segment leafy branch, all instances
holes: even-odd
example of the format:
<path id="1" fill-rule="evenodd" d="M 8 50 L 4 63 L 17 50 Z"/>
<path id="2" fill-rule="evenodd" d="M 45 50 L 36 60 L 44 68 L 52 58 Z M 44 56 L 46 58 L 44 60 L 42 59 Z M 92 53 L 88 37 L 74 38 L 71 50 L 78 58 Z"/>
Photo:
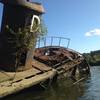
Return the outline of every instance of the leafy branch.
<path id="1" fill-rule="evenodd" d="M 46 35 L 47 31 L 47 29 L 44 23 L 43 22 L 42 18 L 41 20 L 41 24 L 37 26 L 36 24 L 37 24 L 35 20 L 32 28 L 33 31 L 31 33 L 30 28 L 30 26 L 25 27 L 24 29 L 20 28 L 19 28 L 17 32 L 16 32 L 13 30 L 8 26 L 6 26 L 7 29 L 9 34 L 11 35 L 8 35 L 8 40 L 9 44 L 13 45 L 15 50 L 16 50 L 15 54 L 13 55 L 16 55 L 16 67 L 18 67 L 20 62 L 21 56 L 23 53 L 26 54 L 27 54 L 27 52 L 33 48 L 35 46 L 37 37 L 40 37 Z"/>

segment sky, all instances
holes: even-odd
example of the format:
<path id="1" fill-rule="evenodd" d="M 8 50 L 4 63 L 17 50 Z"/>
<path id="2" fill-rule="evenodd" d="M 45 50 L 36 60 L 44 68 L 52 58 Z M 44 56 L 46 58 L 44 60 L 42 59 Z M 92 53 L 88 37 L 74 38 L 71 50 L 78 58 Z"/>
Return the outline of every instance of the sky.
<path id="1" fill-rule="evenodd" d="M 100 40 L 100 0 L 29 0 L 32 1 L 43 3 L 42 4 L 45 10 L 45 14 L 43 14 L 43 18 L 48 30 L 48 36 L 54 36 L 61 37 L 70 38 L 71 40 L 69 47 L 70 48 L 75 50 L 81 53 L 89 52 L 92 51 L 96 50 L 100 50 L 100 44 L 99 46 Z M 3 9 L 2 5 L 0 5 L 0 20 L 2 17 L 2 9 Z M 1 23 L 1 19 L 0 21 Z"/>

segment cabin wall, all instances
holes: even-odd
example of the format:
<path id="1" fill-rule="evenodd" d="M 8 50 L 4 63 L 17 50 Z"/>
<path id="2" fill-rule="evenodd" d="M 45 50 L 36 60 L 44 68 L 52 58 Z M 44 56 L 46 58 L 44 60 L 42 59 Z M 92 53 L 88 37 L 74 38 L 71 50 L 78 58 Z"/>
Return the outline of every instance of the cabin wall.
<path id="1" fill-rule="evenodd" d="M 27 26 L 31 25 L 32 16 L 35 15 L 39 16 L 39 13 L 33 10 L 26 8 L 22 6 L 15 5 L 9 4 L 4 4 L 3 11 L 3 15 L 1 28 L 0 41 L 0 68 L 8 71 L 15 71 L 16 59 L 16 54 L 15 56 L 16 50 L 16 49 L 13 43 L 11 43 L 7 40 L 10 38 L 12 38 L 15 36 L 11 35 L 11 34 L 6 27 L 8 25 L 10 29 L 14 31 L 14 32 L 18 32 L 18 29 L 21 28 L 25 28 L 25 26 Z M 25 62 L 24 60 L 23 67 L 25 64 L 26 58 L 25 60 L 24 58 Z"/>

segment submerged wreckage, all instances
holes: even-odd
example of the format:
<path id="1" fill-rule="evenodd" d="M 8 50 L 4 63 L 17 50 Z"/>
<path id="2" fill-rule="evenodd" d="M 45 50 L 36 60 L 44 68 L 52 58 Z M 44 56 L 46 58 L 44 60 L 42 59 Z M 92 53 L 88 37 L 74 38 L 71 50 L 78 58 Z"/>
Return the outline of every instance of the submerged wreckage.
<path id="1" fill-rule="evenodd" d="M 66 38 L 51 37 L 51 41 L 48 42 L 52 45 L 47 45 L 48 43 L 44 37 L 44 41 L 42 47 L 41 45 L 41 39 L 38 39 L 37 47 L 34 51 L 34 49 L 28 51 L 21 54 L 21 64 L 18 64 L 20 65 L 16 67 L 16 55 L 14 55 L 16 52 L 17 51 L 14 44 L 13 43 L 8 41 L 9 38 L 11 38 L 11 40 L 15 41 L 14 38 L 16 38 L 12 35 L 11 35 L 10 31 L 7 31 L 6 27 L 7 25 L 17 33 L 17 32 L 19 28 L 23 28 L 26 26 L 30 26 L 30 31 L 32 31 L 32 27 L 34 26 L 34 21 L 37 25 L 40 24 L 40 20 L 39 16 L 43 13 L 44 13 L 44 10 L 41 4 L 34 2 L 33 3 L 28 0 L 1 0 L 0 2 L 2 2 L 4 4 L 3 9 L 3 14 L 1 31 L 0 36 L 0 98 L 2 98 L 8 95 L 13 94 L 20 91 L 24 89 L 32 86 L 37 84 L 41 84 L 43 82 L 48 80 L 59 79 L 61 75 L 62 76 L 67 77 L 71 77 L 75 78 L 76 75 L 89 74 L 90 71 L 89 66 L 84 57 L 79 53 L 75 51 L 68 48 L 69 43 L 69 39 L 66 40 L 68 40 L 68 44 L 67 47 L 64 47 L 60 45 L 63 38 L 64 39 Z M 57 45 L 53 45 L 54 38 L 58 38 L 59 39 L 58 43 L 59 43 L 58 47 Z M 24 56 L 24 60 L 23 58 Z"/>
<path id="2" fill-rule="evenodd" d="M 43 39 L 42 37 L 42 40 L 38 40 L 38 48 L 35 49 L 34 56 L 34 61 L 44 64 L 45 64 L 45 66 L 55 69 L 57 72 L 58 78 L 61 74 L 61 76 L 64 75 L 64 77 L 68 77 L 69 76 L 75 78 L 76 75 L 79 75 L 80 76 L 84 74 L 89 74 L 90 72 L 89 66 L 86 60 L 83 55 L 78 52 L 77 52 L 74 50 L 68 48 L 70 40 L 69 38 L 57 37 L 46 37 Z M 64 42 L 65 45 L 64 46 L 60 45 L 63 44 L 60 42 Z M 47 41 L 49 38 L 49 43 L 47 43 L 48 41 L 46 43 L 46 39 Z M 41 41 L 43 42 L 41 47 Z M 56 43 L 56 45 L 53 45 L 53 43 Z M 35 63 L 32 64 L 35 65 Z M 58 46 L 57 44 L 58 41 Z M 48 46 L 45 45 L 47 44 Z M 66 39 L 66 43 L 65 41 Z"/>

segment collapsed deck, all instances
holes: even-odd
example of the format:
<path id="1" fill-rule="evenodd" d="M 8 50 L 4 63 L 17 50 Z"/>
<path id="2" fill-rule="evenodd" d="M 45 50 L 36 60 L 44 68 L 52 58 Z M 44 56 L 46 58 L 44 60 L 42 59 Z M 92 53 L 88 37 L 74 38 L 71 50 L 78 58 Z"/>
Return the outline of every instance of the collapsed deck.
<path id="1" fill-rule="evenodd" d="M 26 88 L 28 88 L 37 84 L 41 84 L 41 82 L 43 82 L 49 79 L 51 79 L 56 75 L 56 71 L 53 69 L 46 66 L 42 64 L 39 66 L 38 65 L 39 63 L 34 61 L 33 63 L 36 64 L 34 65 L 36 66 L 31 69 L 26 71 L 20 72 L 15 72 L 17 73 L 13 72 L 14 73 L 10 72 L 5 72 L 1 70 L 0 71 L 0 98 L 4 97 L 8 95 L 13 94 L 22 90 Z"/>
<path id="2" fill-rule="evenodd" d="M 47 46 L 45 47 L 37 48 L 35 51 L 34 55 L 34 59 L 50 67 L 51 68 L 55 69 L 56 71 L 57 69 L 58 74 L 68 73 L 69 70 L 71 72 L 71 76 L 75 76 L 76 72 L 77 69 L 79 72 L 79 74 L 85 74 L 83 73 L 88 74 L 90 71 L 89 66 L 87 62 L 83 56 L 79 53 L 73 50 L 66 48 L 58 46 Z"/>

